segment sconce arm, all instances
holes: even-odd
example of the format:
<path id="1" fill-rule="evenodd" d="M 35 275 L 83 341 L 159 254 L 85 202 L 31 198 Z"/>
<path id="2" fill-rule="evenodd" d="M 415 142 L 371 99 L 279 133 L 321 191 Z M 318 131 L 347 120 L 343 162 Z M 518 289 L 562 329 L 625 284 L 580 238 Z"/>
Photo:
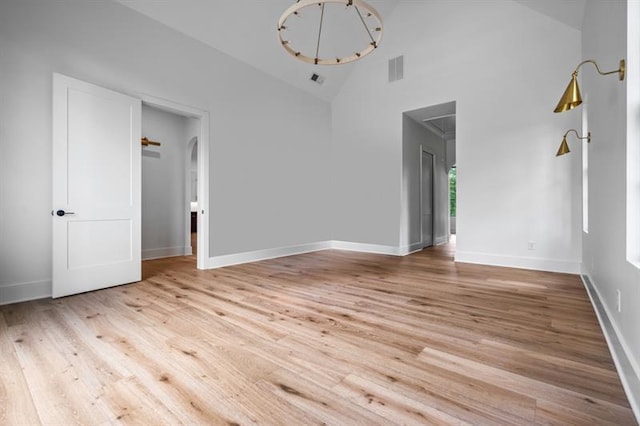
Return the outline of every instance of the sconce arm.
<path id="1" fill-rule="evenodd" d="M 583 137 L 581 137 L 575 129 L 570 129 L 565 133 L 563 137 L 566 138 L 569 133 L 571 132 L 575 133 L 577 139 L 587 139 L 587 140 L 589 143 L 591 139 L 591 135 L 590 130 L 587 134 L 587 136 Z"/>
<path id="2" fill-rule="evenodd" d="M 605 72 L 601 71 L 598 65 L 595 60 L 588 59 L 582 62 L 578 65 L 572 75 L 577 76 L 579 68 L 583 65 L 587 63 L 592 63 L 595 67 L 597 71 L 600 75 L 607 75 L 617 73 L 619 74 L 619 80 L 624 80 L 626 68 L 626 64 L 624 59 L 621 59 L 619 63 L 619 69 L 611 71 Z"/>

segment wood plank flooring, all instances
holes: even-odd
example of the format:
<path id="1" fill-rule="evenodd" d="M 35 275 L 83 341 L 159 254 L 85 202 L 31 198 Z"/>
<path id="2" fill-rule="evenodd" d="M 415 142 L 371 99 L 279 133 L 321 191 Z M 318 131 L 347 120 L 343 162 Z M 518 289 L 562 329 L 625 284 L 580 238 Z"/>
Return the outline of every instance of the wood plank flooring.
<path id="1" fill-rule="evenodd" d="M 326 251 L 207 271 L 196 271 L 193 256 L 145 262 L 143 282 L 54 300 L 49 299 L 0 307 L 0 424 L 175 424 L 268 425 L 489 424 L 512 425 L 537 424 L 631 425 L 635 423 L 601 331 L 578 276 L 453 263 L 452 243 L 405 257 Z"/>

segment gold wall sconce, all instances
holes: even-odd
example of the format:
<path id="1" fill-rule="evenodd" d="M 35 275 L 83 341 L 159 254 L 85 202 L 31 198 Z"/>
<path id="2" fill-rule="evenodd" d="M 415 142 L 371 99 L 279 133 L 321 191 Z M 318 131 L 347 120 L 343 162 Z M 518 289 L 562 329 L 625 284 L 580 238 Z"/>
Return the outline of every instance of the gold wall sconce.
<path id="1" fill-rule="evenodd" d="M 554 110 L 557 113 L 567 111 L 576 107 L 582 103 L 582 99 L 577 80 L 578 70 L 583 64 L 592 63 L 600 75 L 605 75 L 617 73 L 620 81 L 624 80 L 626 67 L 625 60 L 621 59 L 619 63 L 619 69 L 607 72 L 602 72 L 594 60 L 586 60 L 580 63 L 572 74 L 571 80 L 567 88 L 563 94 L 558 104 Z"/>
<path id="2" fill-rule="evenodd" d="M 587 136 L 583 137 L 579 136 L 578 132 L 574 129 L 569 129 L 564 135 L 560 146 L 557 152 L 556 156 L 560 156 L 566 154 L 568 154 L 570 151 L 567 141 L 567 136 L 570 132 L 574 132 L 575 133 L 577 138 L 580 139 L 587 139 L 587 142 L 590 142 L 591 138 L 591 133 L 589 132 L 588 131 Z"/>

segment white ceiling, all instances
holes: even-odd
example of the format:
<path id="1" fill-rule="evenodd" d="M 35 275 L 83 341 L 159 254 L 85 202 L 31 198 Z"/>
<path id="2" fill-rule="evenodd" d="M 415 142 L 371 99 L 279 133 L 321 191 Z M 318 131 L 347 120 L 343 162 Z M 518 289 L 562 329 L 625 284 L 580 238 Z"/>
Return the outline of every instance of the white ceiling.
<path id="1" fill-rule="evenodd" d="M 434 133 L 439 136 L 447 140 L 451 139 L 455 139 L 456 131 L 456 118 L 455 113 L 454 115 L 446 116 L 438 118 L 431 119 L 427 119 L 423 122 L 423 126 L 425 126 Z"/>
<path id="2" fill-rule="evenodd" d="M 456 106 L 455 101 L 441 104 L 404 112 L 406 116 L 418 123 L 437 136 L 449 140 L 455 140 L 456 134 Z"/>
<path id="3" fill-rule="evenodd" d="M 308 92 L 324 100 L 331 101 L 339 91 L 350 70 L 355 64 L 345 64 L 337 66 L 318 66 L 301 62 L 292 57 L 279 45 L 277 37 L 277 24 L 281 14 L 296 1 L 294 0 L 116 0 L 121 3 L 170 27 L 207 44 L 243 62 L 247 63 L 292 85 Z M 377 9 L 384 19 L 390 15 L 399 0 L 368 0 L 368 3 Z M 322 86 L 309 80 L 314 71 L 325 78 Z M 323 33 L 335 31 L 331 23 L 325 21 Z M 314 21 L 313 28 L 318 27 Z"/>
<path id="4" fill-rule="evenodd" d="M 301 62 L 287 54 L 277 41 L 277 23 L 280 16 L 296 0 L 116 0 L 124 5 L 191 37 L 201 41 L 239 60 L 255 67 L 271 75 L 327 101 L 331 101 L 340 90 L 354 63 L 335 66 L 317 66 Z M 513 0 L 523 5 L 577 29 L 581 29 L 586 0 Z M 367 0 L 382 15 L 383 21 L 389 17 L 400 0 Z M 310 81 L 310 75 L 315 72 L 325 78 L 321 85 Z M 325 22 L 323 33 L 338 31 L 330 22 Z"/>
<path id="5" fill-rule="evenodd" d="M 582 26 L 583 22 L 586 0 L 514 0 L 514 1 L 552 18 L 578 30 L 582 30 Z"/>

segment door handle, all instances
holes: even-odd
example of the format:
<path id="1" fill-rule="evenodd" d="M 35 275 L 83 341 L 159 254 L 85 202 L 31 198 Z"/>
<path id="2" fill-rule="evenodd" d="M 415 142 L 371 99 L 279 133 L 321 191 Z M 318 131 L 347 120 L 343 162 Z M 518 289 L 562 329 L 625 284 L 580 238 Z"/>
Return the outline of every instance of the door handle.
<path id="1" fill-rule="evenodd" d="M 73 215 L 76 213 L 72 212 L 65 212 L 64 210 L 60 209 L 55 212 L 56 215 L 61 217 L 67 215 Z M 53 216 L 53 212 L 52 210 L 52 214 Z"/>

